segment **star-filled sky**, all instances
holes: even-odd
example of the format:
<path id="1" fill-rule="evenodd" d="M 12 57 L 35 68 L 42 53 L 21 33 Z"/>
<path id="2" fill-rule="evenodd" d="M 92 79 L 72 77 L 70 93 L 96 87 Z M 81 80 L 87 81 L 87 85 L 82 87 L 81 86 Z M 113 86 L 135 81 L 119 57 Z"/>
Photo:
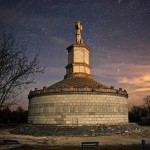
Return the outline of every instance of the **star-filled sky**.
<path id="1" fill-rule="evenodd" d="M 88 45 L 91 49 L 90 54 L 90 63 L 92 74 L 97 81 L 107 85 L 112 85 L 116 88 L 120 87 L 127 90 L 129 94 L 129 106 L 142 104 L 142 98 L 147 95 L 150 95 L 150 0 L 0 0 L 0 33 L 5 32 L 14 34 L 21 43 L 25 43 L 29 42 L 27 53 L 30 59 L 31 58 L 40 51 L 39 57 L 40 61 L 40 65 L 46 67 L 44 74 L 38 75 L 35 79 L 36 83 L 23 93 L 22 98 L 24 102 L 23 105 L 27 109 L 28 101 L 27 97 L 30 90 L 36 87 L 40 89 L 44 86 L 49 86 L 54 83 L 63 79 L 65 72 L 65 67 L 67 64 L 67 53 L 66 48 L 75 42 L 75 21 L 80 20 L 83 25 L 83 29 L 82 34 L 84 43 Z"/>

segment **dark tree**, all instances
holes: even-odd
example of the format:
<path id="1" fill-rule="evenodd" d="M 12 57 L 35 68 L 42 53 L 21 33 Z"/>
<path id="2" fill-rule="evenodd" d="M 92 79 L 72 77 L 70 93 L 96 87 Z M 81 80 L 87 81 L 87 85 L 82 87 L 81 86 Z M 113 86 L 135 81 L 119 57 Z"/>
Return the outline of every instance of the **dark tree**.
<path id="1" fill-rule="evenodd" d="M 142 111 L 142 107 L 138 106 L 133 106 L 130 111 L 129 114 L 129 121 L 132 122 L 140 122 Z"/>
<path id="2" fill-rule="evenodd" d="M 39 65 L 38 55 L 36 54 L 32 60 L 29 60 L 25 53 L 27 49 L 27 46 L 23 46 L 25 47 L 19 45 L 15 37 L 11 34 L 4 34 L 0 36 L 0 110 L 4 105 L 7 106 L 13 105 L 17 103 L 18 103 L 19 100 L 16 98 L 23 90 L 23 89 L 29 87 L 27 86 L 34 82 L 34 78 L 36 74 L 44 72 L 42 71 L 45 69 L 40 66 Z"/>
<path id="3" fill-rule="evenodd" d="M 144 104 L 148 112 L 148 117 L 150 117 L 150 96 L 146 96 L 143 98 Z"/>
<path id="4" fill-rule="evenodd" d="M 7 124 L 5 124 L 4 128 L 8 126 L 8 122 L 9 123 L 27 123 L 27 121 L 28 111 L 24 110 L 21 106 L 19 106 L 16 111 L 11 111 L 8 106 L 7 108 L 6 108 L 2 110 L 0 110 L 0 123 L 7 123 Z"/>

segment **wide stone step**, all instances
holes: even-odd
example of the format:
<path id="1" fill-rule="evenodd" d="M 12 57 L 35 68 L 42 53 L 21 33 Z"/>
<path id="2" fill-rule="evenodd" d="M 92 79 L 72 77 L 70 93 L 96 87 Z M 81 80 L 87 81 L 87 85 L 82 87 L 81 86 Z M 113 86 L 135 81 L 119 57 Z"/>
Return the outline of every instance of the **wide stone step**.
<path id="1" fill-rule="evenodd" d="M 123 135 L 128 134 L 132 134 L 139 133 L 143 132 L 143 128 L 136 124 L 129 124 L 131 123 L 124 125 L 106 125 L 88 126 L 63 126 L 45 125 L 26 125 L 20 126 L 11 131 L 11 133 L 18 134 L 30 135 L 39 136 L 102 136 L 118 134 Z"/>

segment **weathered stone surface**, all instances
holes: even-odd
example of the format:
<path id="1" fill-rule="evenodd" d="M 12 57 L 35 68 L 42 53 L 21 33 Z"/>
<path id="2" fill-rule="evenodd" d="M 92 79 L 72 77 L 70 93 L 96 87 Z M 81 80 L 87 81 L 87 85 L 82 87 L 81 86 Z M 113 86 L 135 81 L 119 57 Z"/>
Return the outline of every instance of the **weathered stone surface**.
<path id="1" fill-rule="evenodd" d="M 94 94 L 81 92 L 82 93 L 72 94 L 51 95 L 36 97 L 32 98 L 32 99 L 29 103 L 29 112 L 28 121 L 29 123 L 40 124 L 52 124 L 71 125 L 84 125 L 105 124 L 111 124 L 124 123 L 128 123 L 128 106 L 127 102 L 126 97 L 111 95 Z"/>
<path id="2" fill-rule="evenodd" d="M 89 62 L 89 51 L 90 49 L 84 44 L 73 44 L 73 45 L 67 48 L 68 52 L 68 65 L 66 67 L 66 74 L 65 78 L 73 74 L 79 73 L 77 74 L 79 74 L 83 73 L 89 75 L 90 77 L 91 72 Z"/>

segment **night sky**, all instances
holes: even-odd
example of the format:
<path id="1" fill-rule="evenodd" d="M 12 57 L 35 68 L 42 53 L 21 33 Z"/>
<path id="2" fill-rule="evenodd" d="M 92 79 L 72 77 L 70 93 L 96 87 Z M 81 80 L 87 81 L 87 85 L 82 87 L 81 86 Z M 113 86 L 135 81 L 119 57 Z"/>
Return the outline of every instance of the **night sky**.
<path id="1" fill-rule="evenodd" d="M 25 108 L 27 108 L 28 101 L 27 97 L 30 90 L 35 88 L 43 88 L 43 86 L 49 86 L 54 83 L 63 79 L 65 72 L 65 67 L 67 64 L 67 52 L 66 48 L 75 42 L 75 27 L 74 25 L 77 20 L 81 21 L 83 25 L 83 29 L 82 34 L 84 43 L 88 45 L 91 49 L 90 54 L 90 59 L 91 71 L 95 79 L 100 82 L 109 86 L 113 85 L 116 88 L 122 88 L 127 90 L 129 94 L 129 106 L 142 104 L 142 98 L 147 95 L 150 95 L 150 0 L 0 0 L 0 33 L 5 32 L 14 34 L 21 43 L 25 43 L 29 42 L 27 53 L 30 59 L 38 52 L 40 51 L 39 57 L 41 66 L 46 66 L 45 73 L 37 76 L 35 81 L 37 82 L 22 94 L 22 100 L 23 98 Z"/>

